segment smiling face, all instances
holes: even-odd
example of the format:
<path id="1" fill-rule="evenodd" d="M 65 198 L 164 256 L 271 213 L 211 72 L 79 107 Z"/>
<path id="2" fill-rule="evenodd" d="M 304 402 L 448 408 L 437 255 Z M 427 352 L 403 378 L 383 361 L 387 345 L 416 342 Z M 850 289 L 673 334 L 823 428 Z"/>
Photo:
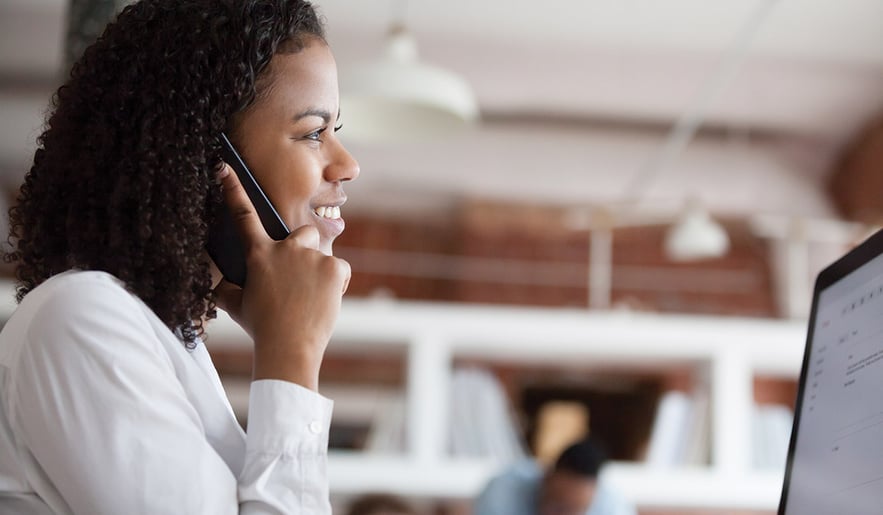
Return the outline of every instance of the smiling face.
<path id="1" fill-rule="evenodd" d="M 331 255 L 333 241 L 345 228 L 340 208 L 346 200 L 342 182 L 356 179 L 359 174 L 358 164 L 343 146 L 336 134 L 339 112 L 339 99 L 336 64 L 328 45 L 318 38 L 311 38 L 303 49 L 294 53 L 276 53 L 261 78 L 258 97 L 253 104 L 233 119 L 231 140 L 280 215 L 292 231 L 306 225 L 316 226 L 320 235 L 320 251 Z"/>

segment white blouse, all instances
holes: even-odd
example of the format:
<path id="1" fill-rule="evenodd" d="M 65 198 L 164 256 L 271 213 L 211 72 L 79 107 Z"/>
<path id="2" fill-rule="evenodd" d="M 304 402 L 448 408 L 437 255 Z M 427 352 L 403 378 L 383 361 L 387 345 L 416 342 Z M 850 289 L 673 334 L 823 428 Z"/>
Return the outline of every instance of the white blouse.
<path id="1" fill-rule="evenodd" d="M 190 352 L 141 299 L 128 292 L 117 278 L 102 272 L 71 271 L 51 278 L 28 294 L 0 333 L 0 513 L 41 514 L 330 514 L 326 465 L 332 401 L 287 381 L 261 380 L 251 383 L 247 435 L 238 425 L 214 367 L 202 341 Z"/>

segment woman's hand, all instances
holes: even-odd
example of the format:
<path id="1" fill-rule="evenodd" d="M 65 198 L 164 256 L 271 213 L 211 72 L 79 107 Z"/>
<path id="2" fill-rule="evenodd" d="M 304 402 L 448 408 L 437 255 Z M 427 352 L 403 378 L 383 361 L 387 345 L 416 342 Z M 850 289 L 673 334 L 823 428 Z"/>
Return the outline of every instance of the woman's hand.
<path id="1" fill-rule="evenodd" d="M 290 381 L 314 390 L 318 387 L 319 368 L 341 306 L 341 298 L 348 285 L 351 271 L 348 262 L 319 252 L 319 235 L 316 227 L 304 226 L 294 231 L 285 240 L 275 241 L 268 236 L 254 208 L 235 174 L 226 163 L 218 176 L 224 192 L 225 200 L 238 227 L 246 253 L 247 279 L 242 289 L 224 280 L 215 290 L 218 306 L 228 312 L 254 339 L 255 350 L 253 379 L 278 379 Z"/>

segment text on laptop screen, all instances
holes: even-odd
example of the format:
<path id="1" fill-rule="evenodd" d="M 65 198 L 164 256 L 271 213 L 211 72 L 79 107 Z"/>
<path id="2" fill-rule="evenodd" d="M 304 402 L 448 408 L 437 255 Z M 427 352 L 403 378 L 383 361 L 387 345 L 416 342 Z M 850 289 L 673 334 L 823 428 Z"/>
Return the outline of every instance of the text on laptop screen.
<path id="1" fill-rule="evenodd" d="M 883 511 L 883 256 L 878 256 L 820 292 L 818 300 L 800 413 L 800 422 L 794 451 L 785 515 L 866 515 Z"/>

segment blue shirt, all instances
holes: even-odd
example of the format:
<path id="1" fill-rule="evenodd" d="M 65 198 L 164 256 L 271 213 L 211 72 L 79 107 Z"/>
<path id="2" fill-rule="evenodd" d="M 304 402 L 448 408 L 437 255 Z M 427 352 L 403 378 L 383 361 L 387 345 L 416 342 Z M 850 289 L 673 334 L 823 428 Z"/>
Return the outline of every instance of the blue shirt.
<path id="1" fill-rule="evenodd" d="M 492 479 L 475 500 L 473 511 L 473 515 L 536 515 L 540 490 L 544 473 L 535 461 L 529 460 L 517 464 L 508 469 L 502 474 Z M 620 495 L 601 481 L 599 481 L 592 503 L 585 515 L 637 515 L 636 509 Z"/>

